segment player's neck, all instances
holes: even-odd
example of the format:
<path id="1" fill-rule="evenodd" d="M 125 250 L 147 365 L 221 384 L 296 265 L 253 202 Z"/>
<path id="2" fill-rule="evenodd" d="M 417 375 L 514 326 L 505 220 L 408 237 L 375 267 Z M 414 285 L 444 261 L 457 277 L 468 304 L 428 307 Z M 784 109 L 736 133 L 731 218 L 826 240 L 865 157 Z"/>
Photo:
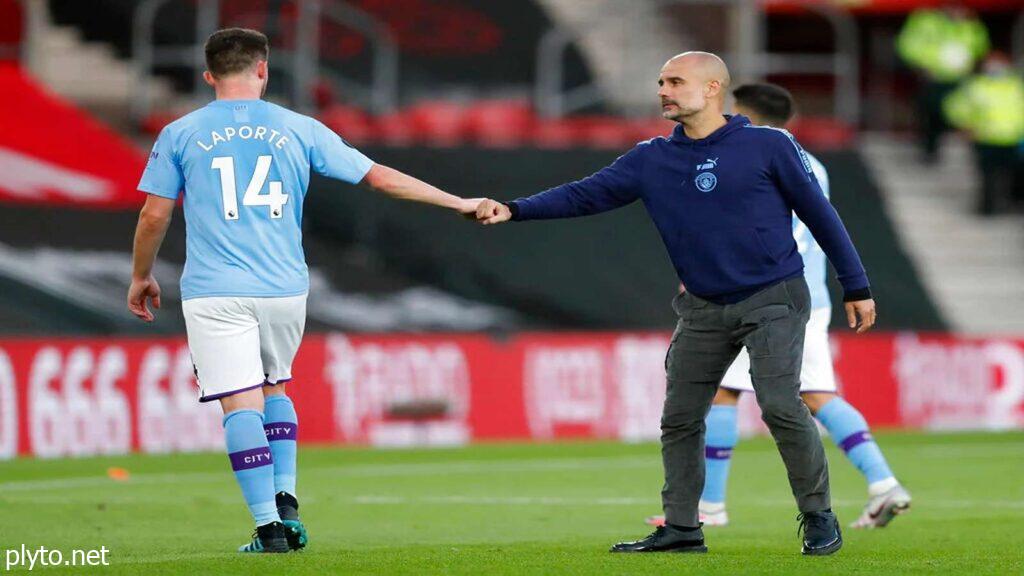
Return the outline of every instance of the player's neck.
<path id="1" fill-rule="evenodd" d="M 727 122 L 720 110 L 708 108 L 681 121 L 686 136 L 694 140 L 698 140 L 706 137 L 726 124 Z"/>
<path id="2" fill-rule="evenodd" d="M 222 81 L 217 84 L 215 88 L 216 100 L 257 100 L 261 98 L 262 89 L 260 85 L 246 81 Z"/>

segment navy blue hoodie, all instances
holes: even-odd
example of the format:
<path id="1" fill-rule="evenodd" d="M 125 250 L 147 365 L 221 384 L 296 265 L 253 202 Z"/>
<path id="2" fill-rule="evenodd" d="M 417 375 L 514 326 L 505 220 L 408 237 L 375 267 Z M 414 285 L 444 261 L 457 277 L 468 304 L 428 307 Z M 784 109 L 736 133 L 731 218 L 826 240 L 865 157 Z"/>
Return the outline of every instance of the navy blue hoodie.
<path id="1" fill-rule="evenodd" d="M 792 212 L 803 221 L 835 267 L 847 301 L 870 298 L 869 282 L 858 255 L 836 211 L 822 193 L 803 150 L 786 130 L 751 125 L 745 116 L 726 116 L 728 123 L 703 139 L 688 138 L 679 124 L 671 135 L 640 143 L 609 166 L 588 177 L 509 203 L 513 220 L 551 219 L 596 214 L 642 200 L 661 236 L 680 280 L 692 294 L 720 304 L 736 303 L 773 284 L 803 275 L 803 262 L 792 233 Z"/>

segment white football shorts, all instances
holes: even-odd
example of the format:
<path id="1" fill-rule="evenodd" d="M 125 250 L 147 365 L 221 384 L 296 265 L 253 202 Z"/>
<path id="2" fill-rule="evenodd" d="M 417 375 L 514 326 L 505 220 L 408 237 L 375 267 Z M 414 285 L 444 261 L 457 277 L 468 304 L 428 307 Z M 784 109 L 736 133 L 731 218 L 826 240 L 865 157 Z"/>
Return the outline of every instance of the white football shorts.
<path id="1" fill-rule="evenodd" d="M 204 297 L 185 300 L 182 304 L 189 346 L 200 392 L 200 402 L 206 402 L 265 385 L 284 383 L 291 379 L 291 366 L 303 335 L 306 313 L 306 294 L 296 296 L 272 298 L 262 297 Z"/>
<path id="2" fill-rule="evenodd" d="M 828 334 L 828 328 L 831 317 L 831 307 L 812 310 L 806 327 L 801 374 L 800 392 L 821 392 L 836 393 L 836 382 Z M 724 376 L 720 387 L 731 390 L 745 392 L 753 392 L 753 386 L 749 372 L 750 362 L 747 350 L 743 348 Z"/>

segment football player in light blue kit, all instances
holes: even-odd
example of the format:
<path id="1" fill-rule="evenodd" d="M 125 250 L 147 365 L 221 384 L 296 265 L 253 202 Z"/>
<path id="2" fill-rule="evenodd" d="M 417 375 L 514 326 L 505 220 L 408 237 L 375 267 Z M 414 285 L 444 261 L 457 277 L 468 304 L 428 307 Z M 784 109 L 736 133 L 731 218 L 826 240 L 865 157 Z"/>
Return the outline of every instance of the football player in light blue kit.
<path id="1" fill-rule="evenodd" d="M 232 28 L 216 32 L 206 41 L 206 82 L 215 89 L 216 100 L 168 125 L 159 135 L 138 187 L 148 195 L 140 216 L 134 243 L 133 275 L 128 295 L 128 309 L 147 322 L 154 318 L 147 304 L 160 308 L 160 289 L 151 272 L 178 197 L 183 194 L 186 223 L 186 262 L 181 280 L 182 308 L 202 402 L 220 400 L 224 414 L 223 423 L 230 462 L 257 527 L 252 541 L 239 549 L 244 552 L 284 552 L 306 546 L 307 534 L 299 518 L 296 491 L 297 412 L 284 390 L 304 328 L 308 276 L 301 239 L 302 207 L 311 171 L 346 182 L 360 184 L 397 198 L 418 201 L 473 215 L 479 201 L 460 198 L 370 160 L 318 121 L 261 100 L 267 84 L 269 47 L 266 36 L 254 30 Z"/>
<path id="2" fill-rule="evenodd" d="M 801 397 L 812 413 L 868 482 L 869 500 L 860 517 L 851 525 L 855 528 L 884 527 L 897 515 L 909 509 L 911 497 L 895 478 L 860 412 L 837 394 L 827 329 L 831 316 L 831 304 L 826 283 L 826 256 L 804 224 L 794 217 L 794 235 L 805 265 L 805 276 L 810 291 L 812 311 L 807 325 L 801 375 Z M 721 526 L 729 523 L 724 501 L 732 451 L 739 439 L 737 404 L 741 392 L 753 392 L 749 371 L 749 357 L 744 349 L 725 374 L 706 420 L 706 481 L 699 505 L 699 520 L 707 526 Z M 767 126 L 784 126 L 793 115 L 792 97 L 785 89 L 773 84 L 747 84 L 734 89 L 735 113 L 747 116 L 753 124 Z M 814 174 L 825 195 L 829 194 L 828 175 L 823 165 L 808 153 Z M 664 522 L 664 516 L 648 517 L 648 524 L 659 525 Z"/>

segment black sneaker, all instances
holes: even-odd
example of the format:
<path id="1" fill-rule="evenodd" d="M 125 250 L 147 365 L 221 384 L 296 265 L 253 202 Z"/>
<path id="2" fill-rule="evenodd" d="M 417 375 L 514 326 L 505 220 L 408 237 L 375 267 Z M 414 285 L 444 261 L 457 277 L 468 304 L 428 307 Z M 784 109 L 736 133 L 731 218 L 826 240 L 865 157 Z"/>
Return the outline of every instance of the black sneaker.
<path id="1" fill-rule="evenodd" d="M 308 542 L 308 535 L 305 527 L 299 518 L 298 509 L 299 506 L 296 498 L 292 495 L 285 492 L 279 492 L 275 496 L 278 512 L 283 524 L 289 548 L 292 550 L 298 550 L 304 548 Z"/>
<path id="2" fill-rule="evenodd" d="M 246 553 L 285 553 L 289 552 L 289 546 L 285 534 L 285 526 L 280 522 L 274 522 L 257 527 L 252 536 L 252 541 L 239 547 L 238 551 Z"/>
<path id="3" fill-rule="evenodd" d="M 798 534 L 803 533 L 802 555 L 829 555 L 835 553 L 841 548 L 843 543 L 839 524 L 835 514 L 830 510 L 802 513 L 796 518 L 800 523 Z"/>
<path id="4" fill-rule="evenodd" d="M 659 527 L 652 533 L 642 540 L 617 543 L 609 551 L 620 553 L 645 552 L 652 552 L 703 553 L 707 552 L 701 527 L 691 528 L 681 528 L 671 525 L 665 525 Z"/>

